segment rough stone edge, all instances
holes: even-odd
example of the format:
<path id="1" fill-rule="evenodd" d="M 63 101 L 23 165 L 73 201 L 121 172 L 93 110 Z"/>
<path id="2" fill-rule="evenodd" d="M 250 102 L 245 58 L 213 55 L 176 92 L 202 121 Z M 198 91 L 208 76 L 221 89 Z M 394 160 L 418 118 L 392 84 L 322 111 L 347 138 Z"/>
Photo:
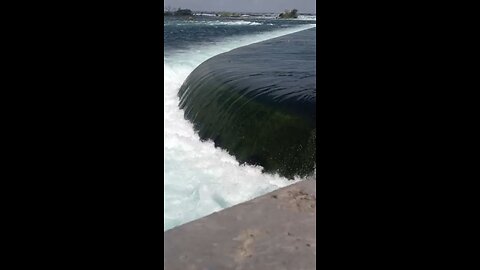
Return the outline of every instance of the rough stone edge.
<path id="1" fill-rule="evenodd" d="M 316 239 L 315 223 L 316 209 L 316 180 L 304 180 L 245 202 L 171 229 L 165 232 L 164 253 L 164 262 L 165 269 L 290 269 L 315 269 Z M 277 223 L 274 219 L 261 219 L 262 208 L 266 210 L 265 215 L 277 212 Z M 252 217 L 250 221 L 244 211 L 258 210 L 256 214 L 252 212 Z M 311 201 L 305 200 L 306 196 L 312 198 L 314 202 L 313 211 L 311 207 Z M 272 198 L 279 200 L 272 207 Z M 259 247 L 255 254 L 254 244 Z M 233 219 L 240 219 L 242 223 L 240 224 Z M 238 247 L 233 246 L 238 243 Z"/>

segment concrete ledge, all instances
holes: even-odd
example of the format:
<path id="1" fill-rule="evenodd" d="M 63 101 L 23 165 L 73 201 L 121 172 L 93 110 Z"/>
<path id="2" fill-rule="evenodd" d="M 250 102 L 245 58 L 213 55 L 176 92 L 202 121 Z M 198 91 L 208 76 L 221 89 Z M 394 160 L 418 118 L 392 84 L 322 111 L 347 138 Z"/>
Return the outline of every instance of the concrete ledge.
<path id="1" fill-rule="evenodd" d="M 269 270 L 292 269 L 299 270 L 316 269 L 316 180 L 305 180 L 219 212 L 172 229 L 165 232 L 164 253 L 164 263 L 165 269 L 191 270 L 196 269 L 246 269 Z"/>

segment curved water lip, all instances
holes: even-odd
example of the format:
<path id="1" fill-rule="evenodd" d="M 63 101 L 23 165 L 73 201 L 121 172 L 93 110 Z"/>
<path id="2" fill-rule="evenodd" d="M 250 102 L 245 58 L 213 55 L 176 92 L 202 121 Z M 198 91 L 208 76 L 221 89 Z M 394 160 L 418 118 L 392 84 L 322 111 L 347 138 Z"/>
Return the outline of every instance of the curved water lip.
<path id="1" fill-rule="evenodd" d="M 164 146 L 165 177 L 164 188 L 164 231 L 168 229 L 207 215 L 222 209 L 248 200 L 284 186 L 292 184 L 299 180 L 289 181 L 277 175 L 261 174 L 261 167 L 239 165 L 235 158 L 223 150 L 214 147 L 213 142 L 201 142 L 198 136 L 193 129 L 193 125 L 184 119 L 184 112 L 178 108 L 178 91 L 183 82 L 192 71 L 203 62 L 212 57 L 239 47 L 281 36 L 314 27 L 316 25 L 304 25 L 300 26 L 253 35 L 232 37 L 213 44 L 205 44 L 201 46 L 193 46 L 187 50 L 169 52 L 164 58 Z"/>

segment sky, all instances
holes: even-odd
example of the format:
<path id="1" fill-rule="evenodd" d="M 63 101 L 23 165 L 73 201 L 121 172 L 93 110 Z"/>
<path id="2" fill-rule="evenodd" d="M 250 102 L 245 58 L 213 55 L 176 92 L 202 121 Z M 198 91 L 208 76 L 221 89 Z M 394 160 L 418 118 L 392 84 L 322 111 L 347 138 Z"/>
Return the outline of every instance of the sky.
<path id="1" fill-rule="evenodd" d="M 270 12 L 279 13 L 285 10 L 297 9 L 299 13 L 316 13 L 316 0 L 164 0 L 164 8 L 169 7 L 173 9 L 181 8 L 184 9 L 190 9 L 193 11 L 220 11 L 243 12 Z"/>

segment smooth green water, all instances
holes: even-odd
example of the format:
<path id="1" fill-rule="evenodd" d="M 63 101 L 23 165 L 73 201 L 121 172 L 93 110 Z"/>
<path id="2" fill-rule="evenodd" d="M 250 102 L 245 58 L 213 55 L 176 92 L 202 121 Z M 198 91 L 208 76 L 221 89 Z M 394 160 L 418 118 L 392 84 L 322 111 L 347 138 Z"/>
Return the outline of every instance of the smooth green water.
<path id="1" fill-rule="evenodd" d="M 225 149 L 242 163 L 262 166 L 265 172 L 276 173 L 289 178 L 297 176 L 304 177 L 313 173 L 315 169 L 316 115 L 316 72 L 315 68 L 316 54 L 315 28 L 240 48 L 214 57 L 205 62 L 195 69 L 185 82 L 179 92 L 181 100 L 180 108 L 184 109 L 186 118 L 194 123 L 194 127 L 202 140 L 213 140 L 216 146 Z"/>

